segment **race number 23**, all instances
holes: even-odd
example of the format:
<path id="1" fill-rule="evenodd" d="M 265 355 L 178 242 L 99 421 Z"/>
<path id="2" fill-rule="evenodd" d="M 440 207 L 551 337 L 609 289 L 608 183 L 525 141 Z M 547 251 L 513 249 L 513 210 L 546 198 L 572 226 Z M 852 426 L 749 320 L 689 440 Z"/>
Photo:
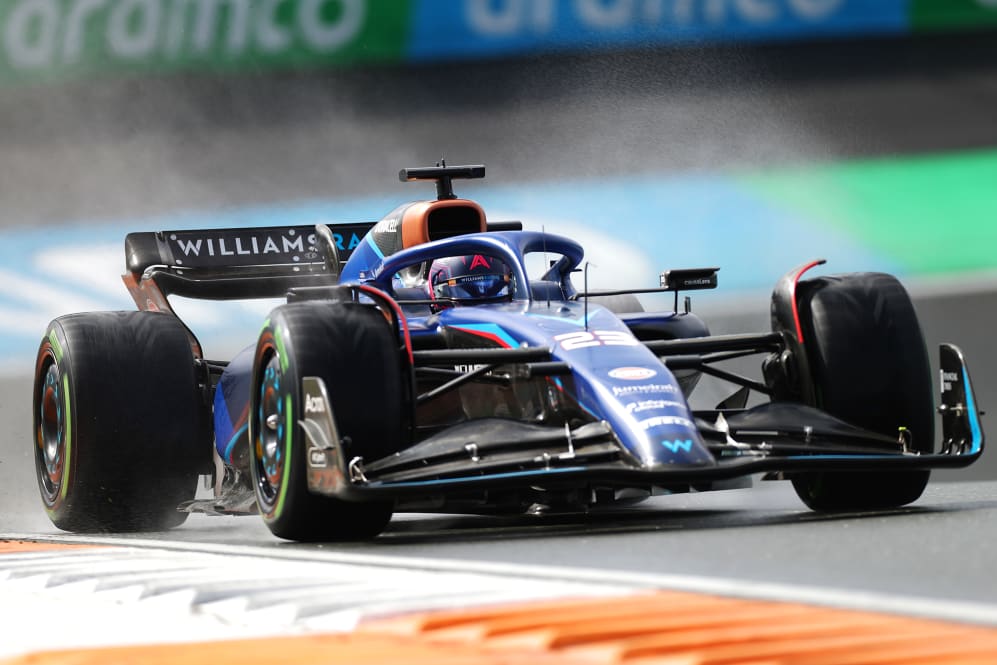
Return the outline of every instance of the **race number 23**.
<path id="1" fill-rule="evenodd" d="M 569 351 L 588 347 L 601 346 L 635 346 L 641 343 L 628 332 L 618 331 L 585 331 L 571 332 L 558 335 L 553 338 L 564 350 Z"/>

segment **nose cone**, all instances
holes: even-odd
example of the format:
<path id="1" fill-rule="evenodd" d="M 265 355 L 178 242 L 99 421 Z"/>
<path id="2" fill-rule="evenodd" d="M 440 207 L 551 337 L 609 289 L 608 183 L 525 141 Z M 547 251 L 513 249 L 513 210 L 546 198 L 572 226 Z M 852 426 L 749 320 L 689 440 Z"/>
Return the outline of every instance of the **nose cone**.
<path id="1" fill-rule="evenodd" d="M 715 464 L 715 460 L 703 443 L 691 413 L 680 391 L 673 382 L 661 382 L 659 377 L 659 382 L 634 384 L 629 386 L 612 385 L 608 387 L 613 400 L 614 427 L 619 438 L 643 467 L 654 468 L 673 465 L 704 466 Z"/>

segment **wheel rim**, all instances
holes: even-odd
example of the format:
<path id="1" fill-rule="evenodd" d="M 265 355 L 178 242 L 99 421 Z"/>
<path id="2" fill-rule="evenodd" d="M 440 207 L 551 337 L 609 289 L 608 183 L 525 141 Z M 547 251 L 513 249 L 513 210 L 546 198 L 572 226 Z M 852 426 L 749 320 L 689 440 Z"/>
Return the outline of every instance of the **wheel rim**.
<path id="1" fill-rule="evenodd" d="M 43 499 L 48 506 L 55 504 L 60 495 L 63 484 L 65 471 L 66 416 L 63 406 L 63 393 L 61 383 L 61 372 L 58 364 L 50 354 L 44 361 L 38 404 L 36 435 L 37 446 L 36 451 L 37 466 Z"/>
<path id="2" fill-rule="evenodd" d="M 258 497 L 269 508 L 277 502 L 284 479 L 284 456 L 282 442 L 284 438 L 286 417 L 282 390 L 283 380 L 280 368 L 279 356 L 274 351 L 266 363 L 259 389 L 255 429 L 257 433 L 254 443 L 254 462 L 256 469 Z"/>

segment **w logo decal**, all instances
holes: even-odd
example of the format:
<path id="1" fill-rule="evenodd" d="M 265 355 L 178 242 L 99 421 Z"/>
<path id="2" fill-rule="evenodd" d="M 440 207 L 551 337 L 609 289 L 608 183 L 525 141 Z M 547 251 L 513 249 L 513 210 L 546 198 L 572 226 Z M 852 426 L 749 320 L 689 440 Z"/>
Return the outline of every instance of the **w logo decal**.
<path id="1" fill-rule="evenodd" d="M 686 440 L 662 441 L 662 445 L 668 449 L 673 453 L 677 453 L 679 449 L 690 453 L 693 441 L 687 438 Z"/>

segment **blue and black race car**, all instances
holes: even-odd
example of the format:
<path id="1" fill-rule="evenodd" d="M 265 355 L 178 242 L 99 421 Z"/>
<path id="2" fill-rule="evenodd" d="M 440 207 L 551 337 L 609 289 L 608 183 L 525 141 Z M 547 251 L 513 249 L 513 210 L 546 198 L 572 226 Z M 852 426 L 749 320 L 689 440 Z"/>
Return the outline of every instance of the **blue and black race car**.
<path id="1" fill-rule="evenodd" d="M 717 287 L 717 268 L 662 272 L 659 288 L 596 293 L 586 290 L 582 247 L 570 238 L 525 230 L 517 222 L 489 222 L 479 204 L 454 196 L 453 179 L 484 177 L 484 166 L 443 166 L 402 170 L 400 179 L 435 181 L 438 198 L 401 205 L 377 223 L 133 233 L 127 236 L 125 282 L 140 311 L 72 314 L 52 321 L 40 345 L 34 388 L 34 451 L 42 500 L 55 526 L 70 531 L 131 531 L 177 527 L 191 511 L 226 514 L 259 513 L 276 536 L 305 542 L 375 537 L 398 511 L 499 514 L 585 510 L 665 493 L 710 490 L 756 474 L 790 480 L 806 505 L 820 511 L 885 509 L 906 504 L 921 496 L 932 468 L 968 466 L 982 454 L 984 436 L 968 372 L 960 350 L 946 343 L 940 347 L 941 403 L 936 409 L 929 358 L 913 306 L 901 283 L 887 274 L 866 273 L 800 278 L 820 260 L 791 271 L 774 286 L 770 332 L 715 336 L 677 297 L 683 291 Z M 211 299 L 286 298 L 265 320 L 256 345 L 226 361 L 206 359 L 196 336 L 173 312 L 169 296 Z M 705 374 L 731 383 L 730 394 L 713 408 L 692 410 L 689 397 Z M 674 306 L 662 312 L 645 312 L 635 293 L 674 292 Z M 756 355 L 761 371 L 754 379 L 730 370 L 728 361 Z M 198 476 L 213 476 L 211 497 L 197 496 Z M 935 438 L 936 413 L 941 413 L 941 441 Z"/>

